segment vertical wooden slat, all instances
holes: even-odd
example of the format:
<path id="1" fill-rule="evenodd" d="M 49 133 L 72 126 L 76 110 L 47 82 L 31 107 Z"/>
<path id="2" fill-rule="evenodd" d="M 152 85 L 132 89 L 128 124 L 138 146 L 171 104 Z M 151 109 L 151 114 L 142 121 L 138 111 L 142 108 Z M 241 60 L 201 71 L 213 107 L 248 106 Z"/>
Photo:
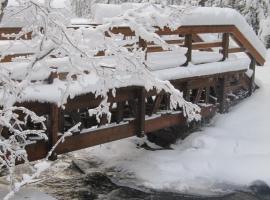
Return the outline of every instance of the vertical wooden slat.
<path id="1" fill-rule="evenodd" d="M 222 59 L 223 61 L 227 59 L 228 58 L 229 48 L 229 38 L 230 34 L 228 33 L 223 33 L 222 38 L 222 49 L 223 59 Z"/>
<path id="2" fill-rule="evenodd" d="M 146 108 L 145 101 L 146 93 L 144 87 L 142 87 L 138 89 L 138 100 L 137 113 L 136 118 L 137 130 L 137 134 L 135 134 L 139 137 L 143 137 L 145 132 L 145 112 Z"/>
<path id="3" fill-rule="evenodd" d="M 186 57 L 187 59 L 185 64 L 183 65 L 186 66 L 187 66 L 190 61 L 191 63 L 192 57 L 192 34 L 188 34 L 186 35 L 185 36 L 185 41 L 184 45 L 187 49 Z"/>

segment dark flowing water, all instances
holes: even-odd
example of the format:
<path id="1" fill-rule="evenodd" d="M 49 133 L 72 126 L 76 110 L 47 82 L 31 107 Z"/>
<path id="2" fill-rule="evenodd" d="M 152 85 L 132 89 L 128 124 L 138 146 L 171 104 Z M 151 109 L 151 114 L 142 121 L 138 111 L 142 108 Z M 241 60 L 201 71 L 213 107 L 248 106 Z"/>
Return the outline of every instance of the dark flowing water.
<path id="1" fill-rule="evenodd" d="M 71 200 L 75 199 L 82 200 L 124 200 L 128 199 L 133 200 L 209 200 L 262 200 L 270 200 L 270 188 L 262 182 L 253 186 L 237 191 L 231 191 L 230 193 L 224 194 L 205 196 L 188 195 L 164 191 L 157 191 L 146 188 L 142 190 L 132 188 L 132 185 L 127 186 L 119 185 L 115 180 L 115 175 L 118 173 L 112 169 L 107 172 L 98 172 L 98 168 L 99 164 L 92 161 L 70 160 L 69 166 L 62 171 L 60 175 L 55 176 L 53 175 L 38 184 L 39 187 L 57 199 L 62 200 Z M 88 172 L 84 172 L 86 168 L 88 168 Z M 122 180 L 125 176 L 121 176 Z M 114 178 L 111 178 L 113 174 Z"/>

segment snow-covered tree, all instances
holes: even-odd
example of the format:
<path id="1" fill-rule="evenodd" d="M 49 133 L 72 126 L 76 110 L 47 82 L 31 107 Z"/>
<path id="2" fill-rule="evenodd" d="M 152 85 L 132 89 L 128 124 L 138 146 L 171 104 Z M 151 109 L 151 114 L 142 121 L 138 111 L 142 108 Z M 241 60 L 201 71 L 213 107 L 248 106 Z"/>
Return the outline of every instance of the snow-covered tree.
<path id="1" fill-rule="evenodd" d="M 62 85 L 59 89 L 61 93 L 61 97 L 56 103 L 64 108 L 64 105 L 69 97 L 74 95 L 71 89 L 75 82 L 72 77 L 76 76 L 79 87 L 78 90 L 83 90 L 87 89 L 98 96 L 104 97 L 102 103 L 96 108 L 88 110 L 90 114 L 94 114 L 99 117 L 106 113 L 109 121 L 109 104 L 107 101 L 110 90 L 115 91 L 116 87 L 139 84 L 149 90 L 154 88 L 158 91 L 163 90 L 171 94 L 171 108 L 176 108 L 181 107 L 188 120 L 199 119 L 199 108 L 191 103 L 184 100 L 181 92 L 173 87 L 170 82 L 160 80 L 151 73 L 144 65 L 145 59 L 145 51 L 138 46 L 134 46 L 134 51 L 128 51 L 123 45 L 116 42 L 120 36 L 114 34 L 110 31 L 113 26 L 119 24 L 132 22 L 132 29 L 136 34 L 136 38 L 141 38 L 147 41 L 152 41 L 166 49 L 169 49 L 164 40 L 155 33 L 153 28 L 149 22 L 145 22 L 140 9 L 131 9 L 122 16 L 116 17 L 101 26 L 84 28 L 82 27 L 75 29 L 69 27 L 73 14 L 66 14 L 67 10 L 61 10 L 53 5 L 51 0 L 39 1 L 30 0 L 28 1 L 20 1 L 20 9 L 29 13 L 33 17 L 23 16 L 27 17 L 20 33 L 12 35 L 16 40 L 25 34 L 31 32 L 36 46 L 34 54 L 28 58 L 27 65 L 20 74 L 24 77 L 19 80 L 14 79 L 11 72 L 6 71 L 4 68 L 0 67 L 0 101 L 1 105 L 0 114 L 0 127 L 8 130 L 10 137 L 0 137 L 0 168 L 6 167 L 10 171 L 11 191 L 10 196 L 29 181 L 39 175 L 39 174 L 50 165 L 46 162 L 42 164 L 38 163 L 35 167 L 29 165 L 33 172 L 32 174 L 17 179 L 14 175 L 15 164 L 18 160 L 29 164 L 25 147 L 31 142 L 28 138 L 29 135 L 34 135 L 47 140 L 45 122 L 46 118 L 42 116 L 38 116 L 30 110 L 23 107 L 17 107 L 13 105 L 23 98 L 25 88 L 40 84 L 31 80 L 32 75 L 41 69 L 46 73 L 56 73 L 67 72 L 66 81 L 55 80 Z M 112 67 L 101 66 L 99 63 L 94 62 L 95 56 L 100 50 L 105 50 L 105 55 L 114 55 L 118 64 Z M 164 21 L 164 15 L 168 15 L 168 22 L 174 22 L 173 27 L 181 23 L 182 10 L 172 9 L 173 15 L 167 13 L 153 12 L 157 20 L 161 14 Z M 51 68 L 51 64 L 46 64 L 48 60 L 52 59 L 51 55 L 60 58 L 67 58 L 68 63 L 63 66 Z M 99 81 L 94 88 L 85 86 L 85 80 L 90 75 L 88 74 L 97 76 Z M 37 125 L 35 129 L 28 129 L 27 124 L 29 121 Z M 126 83 L 120 78 L 129 75 L 128 83 Z M 74 127 L 62 136 L 70 134 L 78 125 Z M 8 55 L 6 52 L 1 52 L 1 56 Z M 134 25 L 134 18 L 139 19 Z M 103 37 L 109 33 L 110 37 Z M 23 118 L 19 114 L 17 113 L 23 113 Z M 13 15 L 20 13 L 16 11 Z M 146 6 L 151 6 L 151 4 L 146 4 Z M 91 40 L 95 37 L 95 41 Z"/>

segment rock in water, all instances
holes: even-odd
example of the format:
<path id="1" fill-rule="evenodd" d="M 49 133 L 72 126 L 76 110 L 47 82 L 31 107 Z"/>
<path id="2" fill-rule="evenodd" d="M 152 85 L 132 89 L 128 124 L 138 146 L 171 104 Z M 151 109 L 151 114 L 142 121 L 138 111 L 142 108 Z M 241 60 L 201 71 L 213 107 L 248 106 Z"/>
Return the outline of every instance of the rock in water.
<path id="1" fill-rule="evenodd" d="M 266 195 L 270 197 L 270 188 L 264 181 L 258 180 L 256 181 L 254 181 L 249 187 L 252 191 L 253 192 L 256 194 L 261 196 L 262 195 Z"/>

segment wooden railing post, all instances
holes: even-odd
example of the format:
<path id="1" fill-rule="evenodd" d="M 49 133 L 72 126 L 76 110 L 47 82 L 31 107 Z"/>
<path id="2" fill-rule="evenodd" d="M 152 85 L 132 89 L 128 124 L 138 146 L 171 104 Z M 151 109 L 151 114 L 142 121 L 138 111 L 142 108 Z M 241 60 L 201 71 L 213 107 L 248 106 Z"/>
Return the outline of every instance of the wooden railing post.
<path id="1" fill-rule="evenodd" d="M 192 57 L 192 34 L 188 34 L 186 35 L 185 36 L 185 41 L 184 45 L 187 49 L 186 57 L 187 59 L 185 64 L 183 65 L 186 66 L 187 66 L 190 61 L 191 63 Z"/>
<path id="2" fill-rule="evenodd" d="M 139 137 L 143 137 L 145 133 L 145 114 L 146 106 L 145 104 L 146 92 L 144 87 L 140 87 L 139 89 L 138 87 L 138 96 L 137 94 L 138 99 L 138 103 L 136 115 L 136 119 L 137 133 L 136 135 Z"/>
<path id="3" fill-rule="evenodd" d="M 229 33 L 223 33 L 222 38 L 222 51 L 223 57 L 222 61 L 226 60 L 228 58 L 229 50 L 229 35 L 230 37 Z"/>

